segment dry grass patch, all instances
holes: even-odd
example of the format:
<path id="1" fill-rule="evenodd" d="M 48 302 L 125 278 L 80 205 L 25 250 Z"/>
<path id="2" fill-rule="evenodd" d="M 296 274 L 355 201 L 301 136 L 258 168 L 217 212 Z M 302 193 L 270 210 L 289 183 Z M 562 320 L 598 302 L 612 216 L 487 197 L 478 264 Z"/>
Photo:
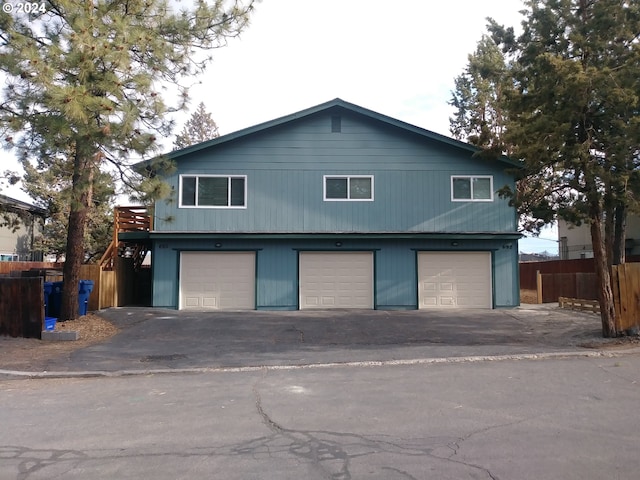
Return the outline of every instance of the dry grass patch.
<path id="1" fill-rule="evenodd" d="M 520 299 L 521 303 L 528 304 L 537 304 L 537 291 L 535 290 L 531 290 L 521 289 L 520 292 Z"/>
<path id="2" fill-rule="evenodd" d="M 56 323 L 55 331 L 77 331 L 79 335 L 79 340 L 73 341 L 50 342 L 31 338 L 22 338 L 0 337 L 0 370 L 24 370 L 29 371 L 46 370 L 48 362 L 53 359 L 67 356 L 74 351 L 106 340 L 120 331 L 108 321 L 97 315 L 91 313 L 76 320 Z"/>

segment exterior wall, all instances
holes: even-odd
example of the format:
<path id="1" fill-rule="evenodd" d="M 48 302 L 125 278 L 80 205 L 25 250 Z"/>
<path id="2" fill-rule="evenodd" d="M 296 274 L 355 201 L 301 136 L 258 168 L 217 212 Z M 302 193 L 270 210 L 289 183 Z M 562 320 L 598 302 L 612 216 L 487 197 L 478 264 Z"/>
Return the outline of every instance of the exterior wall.
<path id="1" fill-rule="evenodd" d="M 33 224 L 27 226 L 21 225 L 15 233 L 9 228 L 6 227 L 0 228 L 0 261 L 7 261 L 11 256 L 15 256 L 15 261 L 42 261 L 42 254 L 39 252 L 33 252 L 31 247 L 33 237 L 41 233 L 41 228 L 42 220 L 35 218 L 35 228 Z"/>
<path id="2" fill-rule="evenodd" d="M 640 217 L 633 215 L 629 215 L 627 218 L 626 235 L 626 239 L 627 255 L 640 255 Z"/>
<path id="3" fill-rule="evenodd" d="M 483 250 L 492 252 L 493 294 L 494 308 L 519 306 L 519 290 L 517 252 L 517 240 L 457 240 L 455 248 L 450 240 L 404 239 L 321 239 L 310 237 L 296 240 L 250 239 L 159 240 L 154 242 L 153 259 L 153 307 L 178 308 L 179 252 L 187 250 L 214 251 L 253 250 L 257 251 L 256 280 L 256 304 L 258 309 L 271 309 L 294 310 L 298 308 L 298 254 L 299 250 L 332 251 L 363 250 L 374 251 L 375 294 L 375 309 L 416 309 L 418 305 L 417 266 L 417 251 L 472 251 Z M 342 247 L 336 247 L 336 241 L 341 241 Z"/>
<path id="4" fill-rule="evenodd" d="M 342 114 L 342 132 L 331 134 L 331 113 L 327 111 L 288 124 L 181 157 L 177 160 L 178 172 L 167 179 L 174 190 L 173 198 L 156 204 L 154 227 L 156 232 L 297 232 L 301 233 L 334 232 L 514 232 L 517 228 L 515 213 L 506 200 L 495 197 L 493 202 L 451 202 L 451 175 L 493 175 L 493 191 L 513 181 L 504 171 L 505 164 L 474 158 L 470 152 L 351 114 Z M 247 208 L 236 209 L 204 208 L 178 208 L 179 174 L 216 174 L 247 175 Z M 323 176 L 333 174 L 374 175 L 374 201 L 323 202 Z"/>
<path id="5" fill-rule="evenodd" d="M 593 258 L 593 252 L 589 225 L 574 226 L 562 220 L 558 220 L 558 236 L 560 244 L 560 260 L 570 260 L 584 258 Z M 627 219 L 626 234 L 626 255 L 640 255 L 640 217 L 633 215 L 629 215 Z"/>
<path id="6" fill-rule="evenodd" d="M 561 260 L 565 260 L 585 258 L 593 258 L 593 253 L 589 226 L 584 224 L 578 227 L 570 224 L 563 220 L 558 220 L 559 251 Z"/>

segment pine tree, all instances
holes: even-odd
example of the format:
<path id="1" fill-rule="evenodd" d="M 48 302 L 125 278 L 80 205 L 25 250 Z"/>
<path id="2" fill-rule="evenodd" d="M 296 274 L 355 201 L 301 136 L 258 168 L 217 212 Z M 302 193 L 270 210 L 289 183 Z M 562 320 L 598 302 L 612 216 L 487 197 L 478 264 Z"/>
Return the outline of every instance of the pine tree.
<path id="1" fill-rule="evenodd" d="M 43 228 L 42 234 L 36 237 L 36 247 L 48 255 L 55 255 L 57 261 L 64 258 L 66 250 L 71 191 L 71 178 L 65 172 L 63 162 L 52 162 L 49 169 L 44 171 L 39 171 L 31 165 L 27 163 L 23 183 L 25 192 L 36 201 L 37 205 L 45 208 L 49 213 Z M 93 194 L 92 203 L 88 206 L 87 223 L 83 240 L 84 256 L 83 263 L 90 263 L 101 257 L 108 247 L 112 239 L 113 227 L 113 205 L 112 200 L 115 194 L 114 184 L 116 180 L 112 174 L 105 172 L 100 172 L 94 180 L 92 187 Z"/>
<path id="2" fill-rule="evenodd" d="M 605 221 L 612 223 L 616 214 L 624 215 L 627 208 L 635 203 L 639 193 L 640 111 L 640 50 L 637 45 L 640 34 L 640 3 L 615 0 L 527 0 L 522 34 L 515 40 L 504 28 L 493 23 L 490 28 L 495 38 L 500 38 L 504 49 L 515 57 L 512 81 L 516 89 L 505 104 L 509 119 L 505 141 L 515 147 L 514 155 L 522 161 L 524 175 L 536 183 L 539 202 L 537 215 L 553 215 L 574 223 L 587 222 L 590 226 L 599 292 L 604 337 L 616 336 L 615 314 L 609 269 L 611 251 L 602 232 Z M 523 200 L 511 192 L 521 206 Z"/>
<path id="3" fill-rule="evenodd" d="M 495 158 L 501 155 L 513 156 L 514 146 L 508 142 L 506 133 L 508 124 L 508 98 L 514 94 L 515 90 L 513 57 L 500 50 L 498 43 L 504 43 L 508 38 L 512 43 L 515 39 L 513 28 L 503 30 L 495 36 L 483 35 L 477 46 L 476 51 L 468 56 L 468 63 L 463 73 L 455 79 L 455 86 L 450 103 L 455 109 L 454 116 L 450 118 L 450 130 L 453 137 L 472 144 L 482 149 L 480 155 L 484 158 Z M 514 169 L 510 172 L 518 179 L 516 184 L 521 229 L 538 236 L 543 227 L 554 220 L 554 212 L 547 207 L 547 200 L 537 178 L 522 175 L 520 169 Z M 498 191 L 504 196 L 513 195 L 509 189 L 502 188 Z M 499 27 L 489 18 L 491 30 L 495 30 Z"/>
<path id="4" fill-rule="evenodd" d="M 17 150 L 20 160 L 43 172 L 59 161 L 66 177 L 70 180 L 66 256 L 64 271 L 65 287 L 62 295 L 61 320 L 77 318 L 77 287 L 80 265 L 84 258 L 83 242 L 90 207 L 94 200 L 93 187 L 99 175 L 110 168 L 119 173 L 122 180 L 132 187 L 137 180 L 130 168 L 132 161 L 156 155 L 159 148 L 158 135 L 169 136 L 172 125 L 167 114 L 184 108 L 187 94 L 181 83 L 204 71 L 211 59 L 204 51 L 224 46 L 228 38 L 237 36 L 247 25 L 254 0 L 209 3 L 203 0 L 194 0 L 193 6 L 176 12 L 175 4 L 162 0 L 58 0 L 44 2 L 46 12 L 0 14 L 0 70 L 7 77 L 0 107 L 0 124 L 5 142 Z M 154 168 L 141 190 L 148 195 L 166 194 L 168 189 Z M 168 85 L 177 85 L 182 96 L 172 107 L 159 92 Z"/>
<path id="5" fill-rule="evenodd" d="M 195 111 L 182 129 L 181 133 L 177 135 L 174 144 L 175 149 L 180 149 L 216 138 L 219 136 L 218 128 L 210 113 L 206 111 L 205 105 L 202 101 Z"/>
<path id="6" fill-rule="evenodd" d="M 455 78 L 455 89 L 452 93 L 450 104 L 455 107 L 455 116 L 450 119 L 450 131 L 455 138 L 468 142 L 485 150 L 487 154 L 491 153 L 497 155 L 508 154 L 509 146 L 505 144 L 504 136 L 506 123 L 505 113 L 503 109 L 505 95 L 512 87 L 507 74 L 509 68 L 503 54 L 491 37 L 484 35 L 477 45 L 476 51 L 468 56 L 468 63 L 464 73 Z"/>

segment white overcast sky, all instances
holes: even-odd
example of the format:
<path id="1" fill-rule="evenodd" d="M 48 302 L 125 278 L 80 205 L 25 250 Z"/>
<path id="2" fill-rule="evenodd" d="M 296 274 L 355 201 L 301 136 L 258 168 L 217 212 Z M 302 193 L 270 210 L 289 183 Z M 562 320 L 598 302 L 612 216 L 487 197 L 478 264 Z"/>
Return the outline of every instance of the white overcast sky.
<path id="1" fill-rule="evenodd" d="M 193 104 L 204 101 L 223 134 L 298 111 L 330 100 L 336 97 L 448 136 L 451 110 L 447 103 L 451 96 L 454 78 L 461 73 L 482 34 L 486 32 L 486 17 L 492 17 L 501 23 L 517 26 L 520 22 L 521 0 L 393 0 L 263 0 L 257 7 L 250 27 L 242 36 L 214 54 L 214 61 L 202 85 L 191 90 Z"/>
<path id="2" fill-rule="evenodd" d="M 226 134 L 338 98 L 444 135 L 449 135 L 449 118 L 454 112 L 449 105 L 455 77 L 461 73 L 482 34 L 486 32 L 487 16 L 507 26 L 518 27 L 522 18 L 519 12 L 523 7 L 520 0 L 338 0 L 263 0 L 256 7 L 250 26 L 239 39 L 232 39 L 227 46 L 213 52 L 213 62 L 199 84 L 190 89 L 192 111 L 202 100 L 218 125 L 221 134 Z M 555 242 L 542 240 L 526 240 L 519 249 L 527 251 L 558 251 Z M 177 117 L 177 134 L 190 113 Z M 20 192 L 4 190 L 8 194 L 21 198 Z M 166 144 L 169 149 L 174 139 L 168 139 Z M 553 233 L 545 233 L 545 238 L 553 237 Z"/>

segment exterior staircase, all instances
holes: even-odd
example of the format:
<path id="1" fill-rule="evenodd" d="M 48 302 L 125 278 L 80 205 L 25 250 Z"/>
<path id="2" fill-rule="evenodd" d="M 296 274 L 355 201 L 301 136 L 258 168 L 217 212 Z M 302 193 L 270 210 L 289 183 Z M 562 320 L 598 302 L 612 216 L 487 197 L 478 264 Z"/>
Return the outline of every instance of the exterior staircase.
<path id="1" fill-rule="evenodd" d="M 147 207 L 139 206 L 127 206 L 125 207 L 115 207 L 114 212 L 114 221 L 113 238 L 109 246 L 103 255 L 99 262 L 102 270 L 111 271 L 115 269 L 115 259 L 118 257 L 129 258 L 133 258 L 134 269 L 137 271 L 142 267 L 142 264 L 149 250 L 149 242 L 144 240 L 133 240 L 123 241 L 119 240 L 119 233 L 142 232 L 148 232 L 152 230 L 152 216 L 150 215 Z"/>

